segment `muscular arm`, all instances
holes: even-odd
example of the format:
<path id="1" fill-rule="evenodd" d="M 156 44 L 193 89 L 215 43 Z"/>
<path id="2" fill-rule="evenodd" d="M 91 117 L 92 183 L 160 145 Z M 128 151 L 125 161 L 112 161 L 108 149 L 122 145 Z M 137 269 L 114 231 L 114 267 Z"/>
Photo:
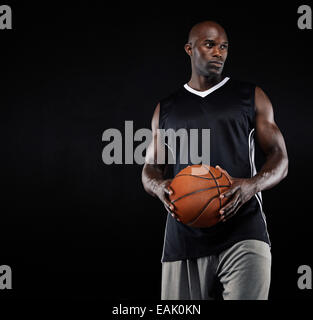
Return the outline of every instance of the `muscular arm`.
<path id="1" fill-rule="evenodd" d="M 262 149 L 266 156 L 266 161 L 259 172 L 252 179 L 255 184 L 257 192 L 271 188 L 280 182 L 284 178 L 285 178 L 288 172 L 288 159 L 287 152 L 283 136 L 282 135 L 274 120 L 274 115 L 272 105 L 269 99 L 262 89 L 256 86 L 255 95 L 256 121 L 256 137 Z"/>
<path id="2" fill-rule="evenodd" d="M 143 168 L 142 175 L 142 181 L 144 188 L 146 192 L 155 197 L 157 197 L 163 202 L 166 209 L 173 215 L 174 214 L 170 211 L 174 209 L 167 197 L 172 191 L 170 190 L 169 185 L 171 183 L 171 179 L 164 179 L 165 172 L 167 168 L 166 162 L 163 164 L 158 163 L 158 155 L 160 159 L 166 159 L 166 151 L 164 146 L 161 142 L 158 131 L 159 127 L 159 122 L 160 104 L 158 104 L 154 112 L 151 125 L 152 129 L 152 140 L 147 150 L 146 155 L 145 164 Z"/>
<path id="3" fill-rule="evenodd" d="M 233 216 L 243 204 L 252 198 L 257 192 L 271 188 L 280 182 L 288 174 L 288 158 L 284 139 L 274 120 L 274 115 L 272 105 L 269 99 L 262 89 L 256 86 L 255 95 L 256 125 L 256 137 L 262 149 L 266 156 L 266 160 L 260 171 L 256 175 L 251 178 L 245 179 L 231 178 L 233 181 L 232 187 L 220 196 L 221 198 L 226 197 L 230 199 L 226 205 L 220 210 L 222 220 L 226 220 Z M 228 174 L 224 169 L 218 168 L 226 174 Z"/>

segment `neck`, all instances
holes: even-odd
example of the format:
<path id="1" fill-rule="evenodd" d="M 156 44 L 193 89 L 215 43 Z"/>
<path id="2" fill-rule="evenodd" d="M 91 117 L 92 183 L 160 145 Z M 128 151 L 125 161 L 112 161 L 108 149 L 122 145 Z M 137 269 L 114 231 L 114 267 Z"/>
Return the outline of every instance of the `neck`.
<path id="1" fill-rule="evenodd" d="M 214 75 L 205 76 L 192 73 L 192 75 L 190 80 L 188 83 L 189 86 L 194 89 L 200 91 L 204 91 L 209 89 L 218 83 L 222 80 L 222 76 L 220 74 L 218 75 L 214 74 Z"/>

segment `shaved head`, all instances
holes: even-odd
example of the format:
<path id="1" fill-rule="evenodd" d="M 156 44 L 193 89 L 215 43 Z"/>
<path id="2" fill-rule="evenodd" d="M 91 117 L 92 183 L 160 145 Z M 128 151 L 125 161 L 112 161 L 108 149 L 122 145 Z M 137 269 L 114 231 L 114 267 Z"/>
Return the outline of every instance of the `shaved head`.
<path id="1" fill-rule="evenodd" d="M 199 23 L 198 23 L 192 27 L 189 33 L 188 40 L 188 42 L 194 44 L 197 39 L 201 38 L 214 34 L 214 35 L 218 33 L 224 36 L 226 40 L 228 38 L 224 29 L 221 25 L 216 22 L 212 21 L 204 21 Z"/>
<path id="2" fill-rule="evenodd" d="M 190 56 L 192 69 L 192 74 L 194 79 L 199 76 L 208 80 L 215 78 L 214 82 L 222 78 L 221 77 L 222 70 L 227 57 L 229 43 L 227 35 L 223 27 L 215 21 L 203 21 L 193 26 L 189 32 L 188 43 L 185 44 L 185 51 Z"/>

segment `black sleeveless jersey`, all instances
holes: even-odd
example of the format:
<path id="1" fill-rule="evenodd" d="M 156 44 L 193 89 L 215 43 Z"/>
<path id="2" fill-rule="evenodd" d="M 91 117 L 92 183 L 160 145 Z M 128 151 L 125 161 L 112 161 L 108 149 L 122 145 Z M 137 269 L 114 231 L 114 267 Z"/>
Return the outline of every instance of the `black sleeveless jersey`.
<path id="1" fill-rule="evenodd" d="M 203 92 L 196 91 L 186 85 L 160 102 L 159 128 L 166 130 L 173 128 L 175 132 L 181 128 L 189 129 L 210 129 L 210 166 L 218 165 L 227 171 L 234 178 L 248 178 L 256 174 L 256 169 L 254 161 L 254 139 L 255 113 L 254 103 L 255 85 L 249 83 L 226 78 L 208 90 Z M 165 230 L 162 258 L 162 262 L 196 258 L 218 253 L 239 241 L 250 239 L 262 240 L 270 245 L 270 240 L 268 235 L 265 216 L 262 207 L 262 200 L 261 193 L 258 193 L 242 206 L 234 216 L 227 221 L 208 228 L 197 228 L 188 226 L 178 221 L 168 213 Z M 172 165 L 172 169 L 168 177 L 173 178 L 180 170 L 195 163 L 180 164 L 179 149 L 178 147 L 174 156 L 176 163 Z"/>

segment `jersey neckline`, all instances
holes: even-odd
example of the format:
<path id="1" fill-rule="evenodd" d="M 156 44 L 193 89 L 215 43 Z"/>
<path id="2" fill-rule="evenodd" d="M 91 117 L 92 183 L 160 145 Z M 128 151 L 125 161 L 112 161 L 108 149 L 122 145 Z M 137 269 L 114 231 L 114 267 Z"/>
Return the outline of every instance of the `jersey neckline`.
<path id="1" fill-rule="evenodd" d="M 205 97 L 216 90 L 221 87 L 230 79 L 229 77 L 225 77 L 224 79 L 212 87 L 207 90 L 203 91 L 199 91 L 192 88 L 186 83 L 184 86 L 185 89 L 190 92 L 203 98 Z"/>

